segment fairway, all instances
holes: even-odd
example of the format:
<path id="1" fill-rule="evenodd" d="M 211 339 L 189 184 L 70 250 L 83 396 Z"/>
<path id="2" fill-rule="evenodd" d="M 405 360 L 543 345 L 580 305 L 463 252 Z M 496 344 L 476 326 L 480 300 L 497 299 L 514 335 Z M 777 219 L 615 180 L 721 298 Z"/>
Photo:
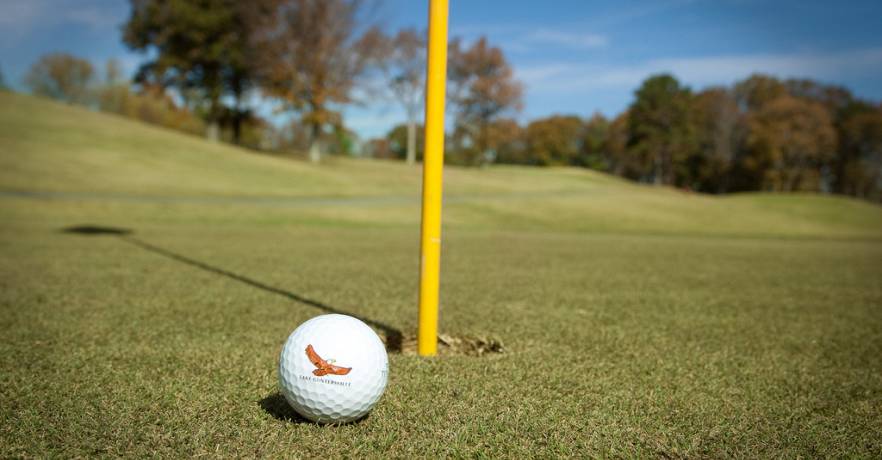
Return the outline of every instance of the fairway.
<path id="1" fill-rule="evenodd" d="M 320 165 L 263 155 L 48 101 L 0 91 L 0 457 L 162 456 L 377 457 L 493 456 L 760 457 L 881 457 L 882 441 L 882 208 L 864 201 L 818 195 L 741 194 L 715 197 L 635 184 L 582 168 L 446 168 L 441 287 L 441 334 L 502 344 L 503 352 L 474 356 L 450 352 L 429 360 L 415 356 L 408 344 L 416 332 L 420 169 L 390 162 L 337 158 Z M 387 392 L 367 418 L 345 426 L 317 426 L 297 417 L 277 391 L 278 356 L 287 335 L 301 322 L 328 311 L 363 317 L 389 343 L 390 371 Z"/>

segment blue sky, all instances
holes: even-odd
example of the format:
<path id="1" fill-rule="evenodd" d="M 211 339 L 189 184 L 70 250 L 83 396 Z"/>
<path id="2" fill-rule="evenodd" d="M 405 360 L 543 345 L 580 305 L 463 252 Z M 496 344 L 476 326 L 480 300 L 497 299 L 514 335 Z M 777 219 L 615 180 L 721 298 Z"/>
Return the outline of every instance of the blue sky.
<path id="1" fill-rule="evenodd" d="M 471 41 L 483 35 L 505 52 L 526 89 L 524 110 L 518 117 L 524 121 L 558 112 L 587 116 L 597 111 L 613 116 L 629 105 L 634 90 L 648 74 L 669 71 L 695 90 L 714 85 L 725 85 L 759 71 L 785 77 L 807 77 L 847 86 L 859 96 L 877 101 L 882 99 L 882 1 L 835 2 L 739 0 L 579 1 L 560 0 L 532 1 L 450 0 L 450 34 Z M 143 57 L 130 52 L 120 43 L 120 25 L 127 19 L 129 8 L 125 0 L 0 0 L 0 67 L 7 81 L 17 85 L 29 66 L 42 53 L 59 50 L 83 56 L 99 63 L 113 57 L 120 59 L 128 71 L 133 71 Z M 405 117 L 392 101 L 375 101 L 365 106 L 346 109 L 346 123 L 364 137 L 380 135 Z M 374 15 L 391 31 L 405 26 L 426 27 L 426 0 L 386 0 Z"/>

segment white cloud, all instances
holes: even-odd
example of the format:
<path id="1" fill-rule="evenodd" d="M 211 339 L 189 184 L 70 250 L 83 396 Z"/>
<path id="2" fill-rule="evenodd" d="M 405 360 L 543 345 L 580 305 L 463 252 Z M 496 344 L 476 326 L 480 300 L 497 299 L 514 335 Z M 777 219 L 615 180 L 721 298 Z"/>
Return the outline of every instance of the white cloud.
<path id="1" fill-rule="evenodd" d="M 461 36 L 475 38 L 484 35 L 501 35 L 514 34 L 524 30 L 524 27 L 513 24 L 482 24 L 478 25 L 460 24 L 453 24 L 450 30 L 450 37 Z"/>
<path id="2" fill-rule="evenodd" d="M 824 79 L 838 79 L 872 74 L 879 75 L 882 71 L 882 48 L 857 50 L 842 53 L 820 54 L 770 55 L 715 57 L 696 59 L 679 59 L 659 60 L 651 64 L 658 69 L 668 68 L 688 79 L 700 83 L 709 83 L 732 80 L 732 75 L 741 75 L 755 71 L 759 71 L 787 77 L 803 76 Z"/>
<path id="3" fill-rule="evenodd" d="M 581 50 L 601 48 L 605 47 L 610 43 L 607 36 L 589 32 L 560 30 L 547 28 L 535 28 L 530 26 L 509 25 L 461 26 L 453 29 L 451 37 L 464 37 L 465 45 L 469 45 L 480 37 L 485 36 L 489 37 L 492 44 L 503 47 L 506 51 L 521 52 L 527 52 L 549 47 L 550 46 Z"/>
<path id="4" fill-rule="evenodd" d="M 72 8 L 61 16 L 61 22 L 67 22 L 75 24 L 82 24 L 96 30 L 100 30 L 109 27 L 114 27 L 121 23 L 119 16 L 115 12 L 100 8 L 96 5 L 92 5 L 82 8 Z"/>
<path id="5" fill-rule="evenodd" d="M 530 66 L 519 66 L 514 68 L 516 78 L 523 82 L 529 86 L 536 84 L 540 85 L 545 82 L 554 78 L 572 71 L 574 66 L 568 64 L 559 63 L 553 64 Z"/>
<path id="6" fill-rule="evenodd" d="M 644 2 L 633 2 L 615 9 L 613 13 L 599 17 L 591 21 L 592 26 L 612 27 L 627 23 L 636 19 L 650 16 L 676 9 L 696 3 L 701 0 L 664 0 L 666 1 Z"/>
<path id="7" fill-rule="evenodd" d="M 539 92 L 557 92 L 622 87 L 636 87 L 649 75 L 664 72 L 670 73 L 690 85 L 728 84 L 756 72 L 768 73 L 782 77 L 806 77 L 824 80 L 839 81 L 844 79 L 877 76 L 882 77 L 882 47 L 838 53 L 816 54 L 767 54 L 732 56 L 712 56 L 689 58 L 677 58 L 655 59 L 633 66 L 601 66 L 586 64 L 561 62 L 517 68 L 516 73 L 528 86 L 529 90 Z"/>
<path id="8" fill-rule="evenodd" d="M 103 31 L 109 28 L 115 28 L 120 22 L 121 5 L 116 3 L 108 5 L 107 2 L 74 0 L 0 0 L 0 36 L 5 45 L 9 45 L 14 41 L 25 39 L 31 34 L 42 33 L 39 29 L 59 25 L 82 25 L 97 31 Z"/>
<path id="9" fill-rule="evenodd" d="M 40 17 L 44 6 L 38 1 L 5 1 L 0 4 L 0 35 L 8 38 L 9 34 L 16 38 L 29 29 Z"/>
<path id="10" fill-rule="evenodd" d="M 527 34 L 523 41 L 531 43 L 545 45 L 554 45 L 578 49 L 587 49 L 605 47 L 608 43 L 608 38 L 602 35 L 590 33 L 574 33 L 545 29 L 537 29 Z"/>

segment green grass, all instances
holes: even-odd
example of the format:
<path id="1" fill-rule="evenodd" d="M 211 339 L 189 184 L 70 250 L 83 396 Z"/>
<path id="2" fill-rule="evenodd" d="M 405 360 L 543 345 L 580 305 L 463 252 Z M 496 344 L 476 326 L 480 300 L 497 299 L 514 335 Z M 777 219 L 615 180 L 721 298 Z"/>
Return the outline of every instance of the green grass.
<path id="1" fill-rule="evenodd" d="M 507 353 L 480 358 L 453 355 L 428 360 L 394 352 L 387 393 L 367 420 L 340 427 L 322 427 L 296 420 L 276 396 L 277 355 L 290 330 L 322 310 L 290 298 L 284 292 L 383 323 L 408 335 L 415 331 L 419 169 L 386 162 L 336 159 L 320 166 L 254 154 L 116 118 L 27 97 L 0 93 L 0 414 L 0 457 L 182 456 L 494 456 L 881 457 L 882 442 L 882 208 L 864 202 L 825 196 L 748 194 L 717 198 L 637 185 L 586 170 L 497 167 L 481 170 L 446 168 L 441 330 L 453 335 L 498 337 Z M 130 237 L 65 233 L 61 229 L 87 224 L 131 229 Z M 220 270 L 284 291 L 270 292 L 223 275 Z M 25 198 L 12 192 L 54 193 Z"/>

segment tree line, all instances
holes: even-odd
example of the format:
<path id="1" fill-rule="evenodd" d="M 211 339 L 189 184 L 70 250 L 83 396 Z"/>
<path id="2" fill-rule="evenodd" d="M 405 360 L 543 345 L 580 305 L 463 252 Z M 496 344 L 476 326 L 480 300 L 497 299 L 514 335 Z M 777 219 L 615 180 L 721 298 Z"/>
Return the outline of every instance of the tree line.
<path id="1" fill-rule="evenodd" d="M 612 119 L 596 114 L 586 120 L 574 115 L 552 115 L 521 126 L 512 118 L 500 117 L 492 120 L 486 129 L 490 134 L 490 156 L 502 163 L 548 166 L 561 165 L 580 166 L 607 172 L 645 183 L 665 184 L 708 193 L 721 193 L 756 190 L 773 191 L 810 191 L 831 192 L 878 200 L 882 197 L 882 105 L 858 98 L 846 89 L 805 79 L 782 80 L 766 75 L 754 75 L 728 87 L 713 87 L 695 92 L 669 74 L 648 77 L 637 90 L 627 110 Z M 392 151 L 400 140 L 400 129 L 394 128 L 386 138 Z"/>
<path id="2" fill-rule="evenodd" d="M 578 166 L 607 172 L 640 182 L 668 185 L 713 194 L 743 191 L 810 191 L 842 194 L 882 201 L 882 105 L 856 97 L 847 89 L 806 79 L 781 80 L 771 76 L 756 74 L 729 87 L 713 87 L 694 92 L 671 75 L 661 74 L 648 77 L 634 93 L 634 99 L 626 110 L 611 120 L 599 113 L 585 119 L 575 115 L 553 115 L 521 125 L 511 116 L 492 116 L 471 127 L 484 133 L 484 142 L 461 142 L 459 122 L 448 140 L 449 161 L 472 165 L 479 152 L 479 161 L 540 166 Z M 382 157 L 402 157 L 403 130 L 401 125 L 394 127 L 384 139 L 371 140 L 371 148 Z"/>
<path id="3" fill-rule="evenodd" d="M 407 118 L 382 138 L 366 140 L 362 151 L 374 156 L 417 161 L 422 150 L 422 128 L 418 124 L 422 109 L 425 65 L 425 32 L 406 28 L 388 36 L 372 19 L 371 3 L 360 0 L 131 0 L 131 15 L 123 27 L 122 39 L 127 46 L 148 56 L 131 82 L 122 79 L 118 63 L 109 62 L 101 79 L 90 62 L 63 53 L 43 56 L 26 76 L 26 85 L 35 93 L 262 150 L 304 150 L 314 162 L 326 153 L 352 153 L 358 144 L 356 135 L 344 125 L 343 108 L 381 98 L 399 102 Z M 523 105 L 523 90 L 502 50 L 482 38 L 468 44 L 454 37 L 449 44 L 447 162 L 465 165 L 504 163 L 542 166 L 565 165 L 597 169 L 642 182 L 664 184 L 703 192 L 720 193 L 751 190 L 832 192 L 882 200 L 882 106 L 858 98 L 845 89 L 808 80 L 781 80 L 758 74 L 730 86 L 693 91 L 670 75 L 652 75 L 638 88 L 628 109 L 611 120 L 598 113 L 586 119 L 573 115 L 555 115 L 521 124 L 515 120 Z M 257 115 L 254 108 L 257 103 L 270 103 L 278 114 L 289 113 L 296 122 L 280 128 Z"/>

